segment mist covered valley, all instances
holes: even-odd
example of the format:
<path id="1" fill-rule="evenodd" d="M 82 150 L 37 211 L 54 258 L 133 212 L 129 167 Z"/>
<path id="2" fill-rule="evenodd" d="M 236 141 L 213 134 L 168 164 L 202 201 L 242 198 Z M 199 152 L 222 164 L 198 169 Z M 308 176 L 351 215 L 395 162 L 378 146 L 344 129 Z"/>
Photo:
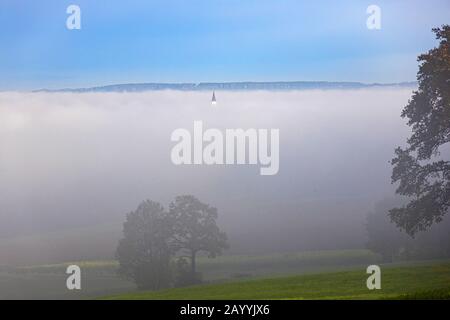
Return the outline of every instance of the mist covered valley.
<path id="1" fill-rule="evenodd" d="M 135 209 L 142 200 L 149 199 L 161 202 L 166 208 L 176 195 L 191 194 L 219 209 L 219 226 L 228 234 L 230 245 L 229 253 L 245 254 L 313 250 L 364 248 L 366 240 L 366 216 L 377 201 L 394 195 L 395 186 L 390 184 L 391 164 L 394 148 L 405 143 L 409 130 L 400 114 L 411 95 L 412 88 L 378 88 L 374 89 L 273 91 L 216 91 L 217 105 L 211 106 L 211 91 L 156 91 L 137 93 L 46 93 L 0 92 L 0 265 L 72 261 L 82 259 L 112 259 L 126 213 Z M 170 138 L 173 131 L 181 127 L 192 131 L 194 122 L 200 119 L 207 128 L 230 129 L 237 128 L 280 129 L 279 172 L 274 176 L 259 175 L 259 165 L 174 165 L 169 157 L 175 144 Z"/>

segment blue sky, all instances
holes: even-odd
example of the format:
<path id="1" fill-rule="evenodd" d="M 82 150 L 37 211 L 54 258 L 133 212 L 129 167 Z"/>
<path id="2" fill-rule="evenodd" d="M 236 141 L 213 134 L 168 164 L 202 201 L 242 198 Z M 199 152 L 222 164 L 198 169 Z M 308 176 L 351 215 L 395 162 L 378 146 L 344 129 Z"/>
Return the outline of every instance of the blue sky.
<path id="1" fill-rule="evenodd" d="M 2 0 L 0 7 L 0 90 L 76 87 L 135 82 L 263 81 L 298 80 L 385 82 L 413 81 L 417 70 L 417 55 L 433 47 L 437 43 L 430 29 L 450 22 L 450 0 L 413 1 L 369 1 L 229 0 L 101 1 L 62 0 L 32 1 Z M 67 30 L 66 25 L 66 9 L 71 3 L 81 7 L 81 30 Z M 366 7 L 376 3 L 381 9 L 381 30 L 368 30 L 366 26 Z"/>

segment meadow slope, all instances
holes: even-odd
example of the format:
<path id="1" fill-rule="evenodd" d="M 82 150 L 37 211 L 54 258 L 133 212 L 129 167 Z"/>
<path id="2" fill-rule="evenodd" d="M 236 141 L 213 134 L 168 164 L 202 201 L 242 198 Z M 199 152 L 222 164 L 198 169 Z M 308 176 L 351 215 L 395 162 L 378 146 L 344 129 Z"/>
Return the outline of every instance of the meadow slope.
<path id="1" fill-rule="evenodd" d="M 366 286 L 366 280 L 368 276 L 363 268 L 357 270 L 327 273 L 310 274 L 295 276 L 281 277 L 204 285 L 172 289 L 155 292 L 138 292 L 108 297 L 108 299 L 234 299 L 375 299 L 410 298 L 418 297 L 423 299 L 437 291 L 440 296 L 445 298 L 450 296 L 450 261 L 444 262 L 436 262 L 423 265 L 392 267 L 382 267 L 382 289 L 369 291 Z"/>

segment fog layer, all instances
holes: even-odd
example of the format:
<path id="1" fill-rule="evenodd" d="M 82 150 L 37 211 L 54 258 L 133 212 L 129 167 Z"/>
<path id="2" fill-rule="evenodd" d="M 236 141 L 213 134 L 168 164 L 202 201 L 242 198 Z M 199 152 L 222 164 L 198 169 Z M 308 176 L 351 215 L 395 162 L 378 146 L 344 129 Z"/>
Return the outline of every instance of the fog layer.
<path id="1" fill-rule="evenodd" d="M 78 228 L 93 228 L 98 225 L 113 224 L 119 229 L 126 213 L 136 208 L 141 200 L 149 198 L 167 205 L 178 194 L 192 194 L 219 209 L 219 224 L 229 235 L 232 252 L 279 251 L 363 247 L 365 239 L 364 218 L 375 202 L 394 193 L 390 182 L 391 167 L 389 163 L 395 147 L 404 143 L 409 131 L 399 114 L 411 95 L 411 89 L 373 89 L 368 90 L 322 90 L 275 92 L 216 92 L 217 106 L 210 106 L 211 92 L 188 92 L 166 91 L 139 93 L 0 93 L 0 238 L 4 239 L 0 253 L 0 264 L 5 263 L 5 258 L 13 248 L 6 238 L 45 234 Z M 261 176 L 256 165 L 174 165 L 169 155 L 175 143 L 169 140 L 174 129 L 184 128 L 192 132 L 194 120 L 202 120 L 205 128 L 233 129 L 238 128 L 280 129 L 280 161 L 278 175 Z M 115 246 L 117 233 L 111 232 L 110 250 Z M 69 251 L 64 258 L 79 258 L 72 243 L 73 256 Z M 64 241 L 51 250 L 64 251 Z"/>

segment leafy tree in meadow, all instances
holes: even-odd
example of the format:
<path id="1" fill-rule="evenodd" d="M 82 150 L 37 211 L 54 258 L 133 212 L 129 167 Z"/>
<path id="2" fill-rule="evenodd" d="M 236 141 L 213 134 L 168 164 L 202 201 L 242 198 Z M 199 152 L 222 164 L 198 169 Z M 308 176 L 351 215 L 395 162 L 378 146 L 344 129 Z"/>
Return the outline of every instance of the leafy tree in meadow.
<path id="1" fill-rule="evenodd" d="M 123 229 L 124 238 L 120 240 L 116 253 L 116 257 L 120 263 L 119 273 L 126 278 L 134 281 L 140 289 L 161 289 L 169 286 L 171 282 L 171 278 L 170 261 L 174 251 L 170 244 L 171 237 L 173 236 L 173 231 L 172 226 L 163 207 L 157 202 L 146 200 L 140 204 L 136 210 L 127 214 Z"/>
<path id="2" fill-rule="evenodd" d="M 174 226 L 174 230 L 173 245 L 182 252 L 186 253 L 190 260 L 192 282 L 198 281 L 198 275 L 196 271 L 196 255 L 201 252 L 207 253 L 209 257 L 214 257 L 221 254 L 222 250 L 228 247 L 226 234 L 219 229 L 216 222 L 218 216 L 217 209 L 206 204 L 191 195 L 178 196 L 170 205 L 169 212 L 170 219 Z"/>
<path id="3" fill-rule="evenodd" d="M 227 246 L 227 239 L 225 233 L 221 231 L 217 225 L 217 209 L 201 202 L 193 196 L 179 196 L 171 203 L 169 212 L 165 211 L 161 204 L 148 200 L 142 202 L 135 211 L 128 213 L 123 228 L 124 237 L 120 240 L 116 253 L 116 257 L 120 263 L 119 272 L 122 276 L 135 282 L 139 288 L 158 290 L 172 285 L 181 286 L 189 285 L 200 281 L 200 276 L 196 271 L 196 255 L 201 252 L 207 253 L 210 257 L 214 257 L 222 252 Z M 187 252 L 188 257 L 184 256 Z"/>
<path id="4" fill-rule="evenodd" d="M 450 25 L 445 25 L 440 28 L 433 29 L 439 42 L 439 46 L 418 57 L 420 64 L 417 77 L 419 86 L 400 116 L 407 119 L 412 130 L 412 134 L 407 141 L 408 145 L 405 149 L 398 147 L 395 151 L 395 157 L 391 162 L 393 166 L 392 183 L 400 182 L 396 192 L 401 195 L 409 197 L 410 201 L 406 205 L 389 210 L 391 220 L 413 237 L 418 231 L 426 230 L 435 223 L 440 222 L 445 214 L 449 211 L 450 201 L 450 163 L 449 159 L 450 151 L 448 143 L 450 142 Z"/>

